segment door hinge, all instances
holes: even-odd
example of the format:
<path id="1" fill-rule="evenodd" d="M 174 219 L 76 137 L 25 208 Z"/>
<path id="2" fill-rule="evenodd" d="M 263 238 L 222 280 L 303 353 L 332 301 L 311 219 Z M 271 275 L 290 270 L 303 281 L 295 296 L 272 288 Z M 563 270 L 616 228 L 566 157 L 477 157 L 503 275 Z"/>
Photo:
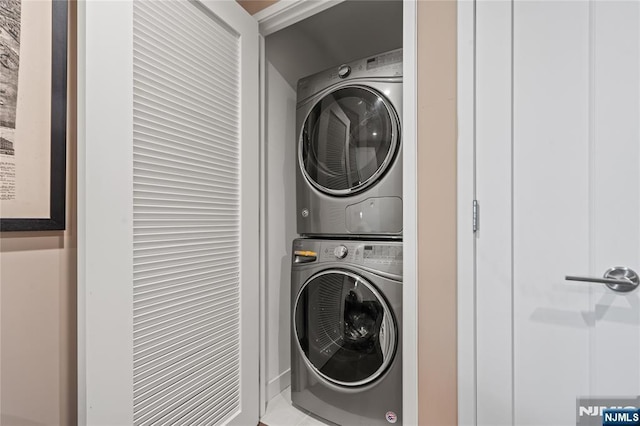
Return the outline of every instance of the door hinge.
<path id="1" fill-rule="evenodd" d="M 479 205 L 477 200 L 473 200 L 473 232 L 475 233 L 478 231 L 479 227 Z"/>

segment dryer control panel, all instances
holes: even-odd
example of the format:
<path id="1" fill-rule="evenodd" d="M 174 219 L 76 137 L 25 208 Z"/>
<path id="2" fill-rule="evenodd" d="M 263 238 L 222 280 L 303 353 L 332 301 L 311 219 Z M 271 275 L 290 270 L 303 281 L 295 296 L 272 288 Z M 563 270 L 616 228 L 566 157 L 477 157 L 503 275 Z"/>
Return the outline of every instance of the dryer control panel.
<path id="1" fill-rule="evenodd" d="M 299 80 L 297 86 L 297 95 L 298 103 L 334 84 L 350 80 L 384 78 L 401 78 L 403 74 L 403 60 L 402 49 L 397 49 L 391 51 L 353 61 L 348 63 L 333 67 L 306 77 Z"/>
<path id="2" fill-rule="evenodd" d="M 293 245 L 293 265 L 305 263 L 317 263 L 336 262 L 348 265 L 361 265 L 377 271 L 400 275 L 402 274 L 403 252 L 402 241 L 367 241 L 296 239 Z"/>

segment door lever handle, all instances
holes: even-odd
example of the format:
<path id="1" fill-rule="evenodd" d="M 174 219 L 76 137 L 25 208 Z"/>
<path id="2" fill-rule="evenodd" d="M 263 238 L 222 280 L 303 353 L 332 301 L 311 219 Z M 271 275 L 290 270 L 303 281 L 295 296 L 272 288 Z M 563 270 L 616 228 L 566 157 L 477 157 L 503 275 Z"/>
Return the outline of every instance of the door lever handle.
<path id="1" fill-rule="evenodd" d="M 595 283 L 600 283 L 604 284 L 612 290 L 618 292 L 624 293 L 632 291 L 640 285 L 640 279 L 635 271 L 625 267 L 612 267 L 604 273 L 603 278 L 572 276 L 565 276 L 565 280 L 572 281 L 577 281 Z"/>

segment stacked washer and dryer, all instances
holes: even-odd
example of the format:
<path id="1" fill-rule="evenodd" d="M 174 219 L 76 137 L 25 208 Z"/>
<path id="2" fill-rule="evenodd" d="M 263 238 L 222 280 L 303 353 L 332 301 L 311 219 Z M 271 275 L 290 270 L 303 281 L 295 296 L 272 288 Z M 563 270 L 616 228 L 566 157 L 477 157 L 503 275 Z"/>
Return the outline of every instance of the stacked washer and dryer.
<path id="1" fill-rule="evenodd" d="M 297 173 L 297 229 L 301 237 L 293 242 L 292 289 L 292 403 L 299 408 L 325 420 L 340 425 L 382 425 L 402 422 L 402 149 L 401 137 L 402 97 L 402 50 L 398 49 L 336 67 L 302 79 L 298 83 L 296 133 L 298 138 Z"/>

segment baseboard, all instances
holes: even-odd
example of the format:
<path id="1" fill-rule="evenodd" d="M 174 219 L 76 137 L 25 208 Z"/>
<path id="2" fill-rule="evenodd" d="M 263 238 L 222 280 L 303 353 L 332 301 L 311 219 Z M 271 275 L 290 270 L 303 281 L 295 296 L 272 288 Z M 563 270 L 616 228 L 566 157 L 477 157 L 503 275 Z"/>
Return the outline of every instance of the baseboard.
<path id="1" fill-rule="evenodd" d="M 291 372 L 289 368 L 267 383 L 267 402 L 282 392 L 286 388 L 291 385 Z"/>

